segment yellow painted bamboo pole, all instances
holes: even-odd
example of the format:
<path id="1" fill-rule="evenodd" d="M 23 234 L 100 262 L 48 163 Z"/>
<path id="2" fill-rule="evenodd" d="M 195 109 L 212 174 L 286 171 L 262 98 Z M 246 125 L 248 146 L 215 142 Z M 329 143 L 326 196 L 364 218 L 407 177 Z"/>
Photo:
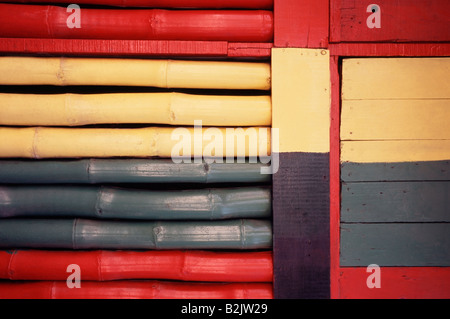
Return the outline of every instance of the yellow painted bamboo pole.
<path id="1" fill-rule="evenodd" d="M 49 126 L 76 126 L 94 124 L 154 124 L 193 125 L 195 120 L 202 120 L 202 124 L 208 126 L 271 126 L 271 96 L 226 96 L 196 95 L 177 93 L 116 93 L 114 94 L 49 94 L 45 95 L 21 94 L 0 94 L 0 125 Z"/>
<path id="2" fill-rule="evenodd" d="M 185 128 L 153 127 L 129 129 L 91 128 L 62 128 L 32 127 L 22 128 L 0 127 L 0 158 L 12 157 L 25 158 L 62 158 L 85 157 L 150 157 L 195 156 L 212 157 L 239 156 L 263 156 L 270 155 L 270 129 L 266 127 L 232 128 L 207 128 L 191 127 Z"/>
<path id="3" fill-rule="evenodd" d="M 49 57 L 0 57 L 0 85 L 95 85 L 128 86 L 145 86 L 167 88 L 237 89 L 249 89 L 266 90 L 270 89 L 270 63 L 193 61 L 103 58 L 71 58 Z"/>

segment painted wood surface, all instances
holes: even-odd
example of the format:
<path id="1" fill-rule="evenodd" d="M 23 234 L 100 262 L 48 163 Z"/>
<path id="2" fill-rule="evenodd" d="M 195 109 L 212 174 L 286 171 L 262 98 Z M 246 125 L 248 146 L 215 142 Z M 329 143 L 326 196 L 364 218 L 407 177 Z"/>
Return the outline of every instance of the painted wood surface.
<path id="1" fill-rule="evenodd" d="M 64 7 L 48 5 L 42 5 L 0 4 L 0 36 L 7 38 L 64 38 L 87 39 L 168 40 L 217 41 L 250 42 L 273 42 L 273 12 L 265 10 L 179 10 L 141 9 L 137 10 L 85 8 L 80 10 L 79 27 L 69 27 L 66 19 L 71 18 L 71 11 Z M 8 14 L 15 11 L 14 15 Z"/>
<path id="2" fill-rule="evenodd" d="M 271 174 L 261 174 L 261 168 L 267 168 L 268 164 L 244 162 L 240 163 L 236 161 L 220 163 L 218 162 L 208 163 L 204 161 L 197 163 L 193 161 L 177 164 L 171 159 L 107 159 L 89 158 L 91 159 L 65 160 L 42 160 L 37 161 L 31 160 L 0 160 L 0 182 L 6 184 L 101 184 L 108 183 L 119 184 L 130 183 L 143 184 L 147 183 L 166 184 L 182 183 L 187 184 L 232 183 L 266 183 L 271 181 Z"/>
<path id="3" fill-rule="evenodd" d="M 238 8 L 261 9 L 271 9 L 273 6 L 273 0 L 248 0 L 244 1 L 240 0 L 216 0 L 212 1 L 208 0 L 78 0 L 77 4 L 91 4 L 108 6 L 127 7 L 141 7 L 164 8 Z M 42 3 L 42 0 L 10 0 L 11 3 Z M 71 4 L 70 0 L 52 0 L 53 3 Z"/>
<path id="4" fill-rule="evenodd" d="M 0 52 L 11 55 L 24 55 L 24 52 L 38 56 L 89 56 L 102 57 L 106 56 L 113 57 L 194 57 L 228 57 L 254 59 L 260 59 L 269 58 L 271 54 L 272 43 L 241 43 L 222 41 L 188 41 L 166 40 L 110 40 L 88 39 L 64 39 L 0 38 Z"/>
<path id="5" fill-rule="evenodd" d="M 272 52 L 272 128 L 279 128 L 279 152 L 318 152 L 328 153 L 330 146 L 329 136 L 330 110 L 330 77 L 329 54 L 328 50 L 285 48 L 274 48 Z"/>
<path id="6" fill-rule="evenodd" d="M 368 182 L 346 183 L 342 183 L 341 206 L 341 222 L 346 223 L 371 223 L 402 222 L 406 223 L 417 222 L 450 222 L 450 181 L 443 182 Z"/>
<path id="7" fill-rule="evenodd" d="M 0 186 L 0 217 L 38 217 L 43 216 L 60 218 L 69 217 L 80 217 L 98 219 L 128 219 L 151 220 L 201 220 L 247 218 L 271 218 L 271 190 L 265 187 L 206 188 L 196 190 L 192 189 L 164 191 L 117 187 L 99 186 L 59 186 L 42 186 L 16 185 L 14 186 Z"/>
<path id="8" fill-rule="evenodd" d="M 341 161 L 365 163 L 382 163 L 405 162 L 441 161 L 450 159 L 450 140 L 403 140 L 375 141 L 345 141 L 341 142 Z"/>
<path id="9" fill-rule="evenodd" d="M 365 99 L 423 99 L 427 98 L 436 99 L 448 99 L 450 96 L 450 83 L 448 80 L 448 75 L 450 68 L 450 58 L 387 58 L 365 59 L 344 59 L 342 66 L 342 100 Z"/>
<path id="10" fill-rule="evenodd" d="M 330 65 L 328 50 L 287 48 L 273 48 L 272 53 L 272 128 L 279 129 L 280 139 L 279 152 L 279 170 L 273 177 L 273 220 L 274 242 L 274 298 L 290 299 L 307 298 L 330 298 L 330 264 L 329 247 L 330 243 L 329 216 L 329 158 L 330 142 L 329 138 L 330 120 Z"/>
<path id="11" fill-rule="evenodd" d="M 340 269 L 339 278 L 338 276 L 339 290 L 338 297 L 345 299 L 450 299 L 450 267 L 380 267 L 381 288 L 368 288 L 366 282 L 369 275 L 372 274 L 366 271 L 366 267 L 350 268 L 345 267 Z"/>
<path id="12" fill-rule="evenodd" d="M 271 126 L 271 96 L 207 95 L 199 95 L 170 92 L 171 93 L 124 93 L 102 94 L 0 94 L 0 125 L 41 126 L 78 126 L 94 124 L 159 124 L 182 125 L 194 125 L 196 120 L 201 120 L 203 126 Z"/>
<path id="13" fill-rule="evenodd" d="M 448 1 L 444 0 L 420 0 L 412 1 L 404 0 L 392 1 L 388 0 L 368 1 L 338 0 L 331 0 L 331 42 L 442 42 L 450 40 L 450 21 L 448 17 L 450 13 L 450 5 Z M 372 13 L 374 2 L 380 8 L 380 27 L 368 28 L 367 20 Z"/>
<path id="14" fill-rule="evenodd" d="M 211 157 L 220 158 L 227 157 L 270 156 L 270 131 L 267 127 L 236 130 L 231 133 L 225 128 L 216 128 L 208 133 L 207 128 L 197 128 L 189 127 L 185 128 L 157 127 L 135 128 L 75 128 L 31 127 L 19 128 L 11 127 L 0 127 L 0 139 L 6 142 L 0 143 L 0 158 L 82 158 L 99 157 L 103 158 L 114 157 L 151 157 L 178 158 L 185 157 L 189 158 L 198 157 Z M 218 139 L 211 146 L 210 137 L 213 136 Z M 227 143 L 227 138 L 242 142 Z"/>
<path id="15" fill-rule="evenodd" d="M 331 98 L 330 105 L 330 161 L 329 165 L 330 177 L 330 217 L 329 221 L 330 229 L 330 298 L 335 299 L 339 297 L 339 290 L 338 281 L 340 269 L 339 261 L 340 241 L 340 155 L 340 92 L 341 88 L 340 79 L 340 64 L 339 57 L 332 55 L 330 59 Z"/>
<path id="16" fill-rule="evenodd" d="M 276 47 L 319 48 L 326 48 L 328 43 L 329 15 L 329 3 L 325 0 L 307 1 L 309 0 L 274 0 L 274 43 Z"/>
<path id="17" fill-rule="evenodd" d="M 200 249 L 207 250 L 224 249 L 230 250 L 265 249 L 272 249 L 272 226 L 270 220 L 244 219 L 237 219 L 222 221 L 137 221 L 117 220 L 67 219 L 52 219 L 12 218 L 0 220 L 0 248 L 68 249 L 81 250 L 109 249 L 114 250 L 139 250 L 156 249 L 161 250 Z"/>
<path id="18" fill-rule="evenodd" d="M 0 278 L 12 280 L 67 280 L 67 266 L 71 264 L 78 264 L 82 272 L 83 281 L 100 281 L 142 279 L 153 279 L 212 282 L 272 282 L 273 263 L 271 251 L 248 252 L 194 251 L 173 250 L 169 251 L 149 251 L 92 250 L 88 251 L 52 250 L 5 250 L 0 252 Z"/>
<path id="19" fill-rule="evenodd" d="M 128 281 L 123 281 L 94 282 L 90 281 L 83 282 L 82 289 L 72 289 L 68 287 L 65 281 L 37 281 L 31 282 L 27 281 L 5 282 L 0 282 L 0 299 L 273 299 L 272 285 L 267 283 L 231 283 L 227 284 L 219 283 L 184 283 L 165 281 Z"/>
<path id="20" fill-rule="evenodd" d="M 339 57 L 365 57 L 363 56 L 372 57 L 441 57 L 450 56 L 450 43 L 329 43 L 329 49 L 332 55 Z"/>
<path id="21" fill-rule="evenodd" d="M 344 100 L 342 101 L 341 126 L 341 140 L 387 140 L 410 139 L 418 140 L 437 139 L 450 139 L 450 127 L 447 120 L 450 119 L 450 99 L 426 99 L 374 100 L 365 99 L 359 100 Z M 375 86 L 374 90 L 379 90 Z"/>
<path id="22" fill-rule="evenodd" d="M 274 298 L 289 299 L 314 299 L 330 297 L 330 270 L 329 187 L 329 155 L 325 153 L 282 152 L 280 156 L 280 169 L 273 177 L 273 224 L 274 282 Z"/>
<path id="23" fill-rule="evenodd" d="M 450 223 L 389 223 L 363 224 L 359 223 L 353 224 L 347 224 L 341 224 L 341 238 L 340 265 L 344 267 L 351 266 L 367 266 L 371 264 L 376 264 L 380 266 L 450 266 Z"/>
<path id="24" fill-rule="evenodd" d="M 343 182 L 358 182 L 365 181 L 370 182 L 393 181 L 432 181 L 437 180 L 450 181 L 450 161 L 433 161 L 411 162 L 372 163 L 341 162 L 341 173 L 340 177 Z"/>
<path id="25" fill-rule="evenodd" d="M 266 90 L 270 89 L 270 63 L 232 62 L 165 60 L 85 58 L 0 57 L 0 84 L 5 85 L 77 85 L 146 86 L 168 88 L 235 89 L 257 89 Z"/>

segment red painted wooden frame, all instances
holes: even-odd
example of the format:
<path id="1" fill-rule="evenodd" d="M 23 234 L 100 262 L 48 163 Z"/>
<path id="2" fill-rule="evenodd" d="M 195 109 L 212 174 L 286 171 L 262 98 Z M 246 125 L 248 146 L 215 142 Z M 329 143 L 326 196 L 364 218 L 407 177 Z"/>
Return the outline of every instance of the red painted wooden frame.
<path id="1" fill-rule="evenodd" d="M 329 24 L 329 0 L 274 0 L 274 45 L 277 47 L 317 48 L 326 48 L 328 44 Z"/>
<path id="2" fill-rule="evenodd" d="M 330 156 L 330 266 L 331 298 L 336 299 L 340 298 L 363 299 L 380 298 L 384 299 L 413 298 L 423 299 L 428 298 L 439 299 L 450 298 L 450 267 L 381 267 L 381 288 L 375 288 L 369 289 L 366 284 L 367 277 L 371 274 L 366 272 L 366 267 L 340 267 L 339 255 L 340 251 L 340 137 L 341 77 L 340 63 L 342 58 L 351 57 L 415 57 L 450 56 L 450 43 L 417 44 L 373 43 L 358 43 L 352 44 L 340 43 L 338 44 L 330 44 L 331 100 Z"/>
<path id="3" fill-rule="evenodd" d="M 76 0 L 77 5 L 84 4 L 88 4 L 123 7 L 141 7 L 164 8 L 230 8 L 259 9 L 271 9 L 273 6 L 273 0 L 194 0 Z M 16 3 L 41 3 L 46 2 L 41 0 L 10 0 L 7 2 Z M 73 3 L 69 0 L 53 0 L 47 2 L 55 3 L 68 4 Z"/>
<path id="4" fill-rule="evenodd" d="M 350 0 L 330 0 L 330 42 L 334 43 L 345 42 L 433 42 L 450 41 L 450 21 L 448 18 L 450 15 L 450 1 L 446 0 L 364 0 L 360 1 Z M 376 4 L 380 9 L 380 28 L 368 28 L 366 21 L 372 12 L 367 12 L 368 5 Z"/>
<path id="5" fill-rule="evenodd" d="M 0 54 L 40 55 L 87 56 L 112 56 L 135 57 L 205 57 L 228 58 L 242 58 L 246 57 L 259 58 L 269 58 L 271 53 L 272 43 L 237 43 L 222 41 L 179 41 L 157 40 L 109 40 L 87 39 L 42 39 L 20 38 L 0 38 Z"/>

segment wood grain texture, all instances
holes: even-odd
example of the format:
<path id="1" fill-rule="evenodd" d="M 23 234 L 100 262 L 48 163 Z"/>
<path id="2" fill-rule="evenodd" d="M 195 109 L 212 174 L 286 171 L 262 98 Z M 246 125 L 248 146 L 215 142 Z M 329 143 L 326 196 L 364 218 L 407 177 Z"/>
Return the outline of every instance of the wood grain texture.
<path id="1" fill-rule="evenodd" d="M 358 224 L 341 224 L 341 238 L 340 265 L 344 267 L 351 266 L 367 266 L 371 264 L 376 264 L 380 266 L 450 266 L 450 223 L 392 223 Z"/>
<path id="2" fill-rule="evenodd" d="M 331 110 L 330 115 L 331 119 L 330 136 L 330 296 L 333 300 L 339 296 L 339 288 L 338 284 L 339 276 L 339 261 L 340 239 L 339 231 L 340 225 L 340 137 L 340 62 L 338 56 L 331 56 L 330 61 L 331 89 Z"/>
<path id="3" fill-rule="evenodd" d="M 0 53 L 21 55 L 28 54 L 32 54 L 38 56 L 91 56 L 102 57 L 106 56 L 113 57 L 184 57 L 216 57 L 255 58 L 260 59 L 265 58 L 269 58 L 271 54 L 272 43 L 239 43 L 223 41 L 187 41 L 165 40 L 131 40 L 127 39 L 121 40 L 79 39 L 7 38 L 0 38 Z"/>
<path id="4" fill-rule="evenodd" d="M 450 97 L 450 83 L 448 80 L 448 75 L 450 71 L 450 59 L 446 58 L 387 58 L 359 59 L 344 59 L 342 66 L 342 100 L 363 99 L 421 99 L 428 98 L 437 99 L 441 98 L 445 99 Z"/>
<path id="5" fill-rule="evenodd" d="M 341 162 L 380 163 L 430 161 L 450 160 L 450 140 L 396 140 L 382 141 L 345 141 L 341 142 Z"/>
<path id="6" fill-rule="evenodd" d="M 331 55 L 345 57 L 353 57 L 357 56 L 361 57 L 365 56 L 376 57 L 428 57 L 450 56 L 450 43 L 330 43 L 329 48 Z"/>
<path id="7" fill-rule="evenodd" d="M 450 161 L 430 161 L 428 162 L 415 162 L 371 163 L 365 163 L 343 162 L 341 165 L 341 180 L 345 182 L 372 182 L 395 181 L 436 181 L 441 180 L 446 181 L 450 181 Z"/>
<path id="8" fill-rule="evenodd" d="M 341 222 L 346 223 L 351 223 L 408 222 L 450 222 L 450 181 L 443 182 L 369 182 L 347 183 L 342 183 L 341 206 Z"/>
<path id="9" fill-rule="evenodd" d="M 450 161 L 405 162 L 379 163 L 366 163 L 344 162 L 341 165 L 341 180 L 345 182 L 358 182 L 365 181 L 369 182 L 392 181 L 428 181 L 441 180 L 450 181 Z"/>
<path id="10" fill-rule="evenodd" d="M 198 8 L 202 9 L 209 8 L 239 8 L 262 9 L 271 9 L 273 6 L 273 0 L 249 0 L 245 1 L 239 0 L 216 0 L 212 1 L 208 0 L 78 0 L 77 4 L 91 4 L 107 6 L 128 7 L 141 7 L 164 8 Z M 11 3 L 42 3 L 42 0 L 10 0 Z M 52 0 L 52 3 L 56 3 L 69 4 L 71 0 Z"/>
<path id="11" fill-rule="evenodd" d="M 280 152 L 319 152 L 328 153 L 330 148 L 330 68 L 328 50 L 285 48 L 274 48 L 272 54 L 272 127 L 279 129 L 280 144 L 279 148 Z"/>
<path id="12" fill-rule="evenodd" d="M 341 123 L 341 140 L 386 140 L 409 139 L 450 139 L 450 127 L 447 120 L 450 119 L 450 99 L 386 100 L 368 100 L 342 100 Z"/>
<path id="13" fill-rule="evenodd" d="M 275 298 L 287 299 L 310 298 L 330 298 L 330 270 L 329 187 L 329 154 L 315 153 L 293 153 L 280 153 L 280 169 L 273 177 L 273 211 L 274 292 Z"/>
<path id="14" fill-rule="evenodd" d="M 331 42 L 442 42 L 450 40 L 450 21 L 448 17 L 450 13 L 450 3 L 446 0 L 418 0 L 414 1 L 402 0 L 395 1 L 385 0 L 379 0 L 375 2 L 381 9 L 381 28 L 375 28 L 371 29 L 367 27 L 366 20 L 373 12 L 366 12 L 367 7 L 374 2 L 370 1 L 338 0 L 331 0 L 332 13 L 331 24 Z"/>
<path id="15" fill-rule="evenodd" d="M 290 47 L 313 48 L 326 48 L 328 43 L 328 31 L 329 21 L 328 17 L 329 9 L 329 4 L 327 0 L 318 0 L 314 1 L 302 0 L 274 0 L 274 43 L 276 47 Z"/>
<path id="16" fill-rule="evenodd" d="M 366 280 L 370 274 L 366 272 L 366 267 L 350 268 L 345 267 L 340 269 L 339 281 L 339 293 L 338 298 L 347 299 L 450 299 L 450 267 L 381 267 L 381 287 L 377 288 L 369 289 L 366 284 Z"/>

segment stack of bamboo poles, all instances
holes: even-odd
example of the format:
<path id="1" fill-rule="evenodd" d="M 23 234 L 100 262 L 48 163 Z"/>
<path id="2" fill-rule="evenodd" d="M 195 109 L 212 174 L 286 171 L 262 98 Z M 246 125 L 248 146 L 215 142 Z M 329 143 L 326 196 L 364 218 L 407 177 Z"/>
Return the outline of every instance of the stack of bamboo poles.
<path id="1" fill-rule="evenodd" d="M 0 84 L 4 86 L 0 98 L 0 245 L 0 290 L 0 298 L 272 298 L 272 248 L 270 175 L 260 174 L 266 163 L 226 163 L 224 157 L 239 154 L 250 157 L 259 155 L 261 148 L 270 150 L 270 134 L 259 134 L 271 124 L 270 65 L 266 63 L 77 58 L 0 57 Z M 217 125 L 215 139 L 224 139 L 216 145 L 228 145 L 225 137 L 228 127 L 246 127 L 235 131 L 239 140 L 249 127 L 256 132 L 256 148 L 239 144 L 229 149 L 223 146 L 223 152 L 211 152 L 214 162 L 201 158 L 210 143 L 203 135 L 197 146 L 193 123 L 201 119 L 204 131 Z M 194 154 L 200 161 L 176 163 L 171 157 L 178 142 L 173 140 L 173 133 L 182 126 L 193 146 L 176 152 L 181 159 Z M 70 288 L 68 281 L 73 266 L 79 267 L 80 288 Z M 52 92 L 36 94 L 29 93 L 38 86 Z M 100 92 L 106 88 L 114 93 Z"/>

